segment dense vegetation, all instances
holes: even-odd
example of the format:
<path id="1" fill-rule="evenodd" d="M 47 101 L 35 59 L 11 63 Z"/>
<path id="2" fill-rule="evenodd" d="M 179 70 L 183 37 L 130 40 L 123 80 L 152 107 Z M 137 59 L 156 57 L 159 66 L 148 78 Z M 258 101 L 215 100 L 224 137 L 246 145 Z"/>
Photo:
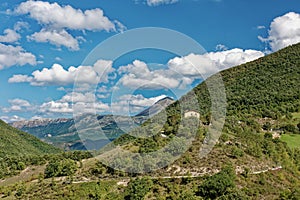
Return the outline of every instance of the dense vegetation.
<path id="1" fill-rule="evenodd" d="M 255 61 L 239 66 L 221 72 L 226 89 L 227 103 L 227 114 L 223 132 L 217 143 L 208 156 L 203 158 L 199 157 L 199 150 L 207 138 L 211 120 L 211 114 L 209 110 L 211 101 L 205 82 L 199 85 L 191 92 L 167 108 L 168 118 L 162 129 L 158 126 L 159 118 L 154 118 L 144 124 L 147 129 L 140 128 L 115 140 L 114 144 L 129 151 L 143 153 L 154 152 L 168 144 L 171 140 L 175 140 L 175 146 L 170 146 L 164 159 L 158 160 L 150 156 L 143 167 L 137 164 L 136 168 L 151 167 L 168 161 L 171 157 L 178 156 L 177 160 L 171 164 L 151 173 L 137 174 L 122 172 L 100 163 L 93 159 L 80 160 L 89 157 L 73 152 L 46 159 L 44 170 L 36 183 L 29 180 L 11 185 L 0 187 L 0 194 L 5 198 L 11 197 L 25 199 L 191 199 L 300 199 L 300 146 L 294 141 L 299 139 L 300 107 L 300 43 Z M 197 95 L 199 108 L 198 112 L 201 114 L 199 127 L 195 130 L 190 127 L 195 127 L 195 118 L 182 119 L 181 107 L 188 108 L 193 102 L 188 101 L 193 92 Z M 133 167 L 126 159 L 114 159 L 113 155 L 108 154 L 116 167 L 121 166 L 130 171 L 126 166 Z M 187 140 L 192 136 L 196 137 L 191 146 L 186 146 L 181 139 L 184 135 Z M 152 135 L 145 138 L 134 138 L 134 134 Z M 156 134 L 157 130 L 162 131 L 166 137 Z M 277 134 L 282 137 L 273 137 Z M 177 134 L 178 129 L 182 130 Z M 181 152 L 185 152 L 181 157 Z"/>
<path id="2" fill-rule="evenodd" d="M 287 151 L 285 144 L 277 140 L 272 140 L 272 135 L 276 133 L 281 134 L 299 134 L 300 112 L 300 44 L 287 48 L 252 62 L 226 70 L 221 72 L 226 91 L 227 103 L 227 113 L 226 120 L 220 142 L 229 142 L 238 146 L 222 147 L 225 152 L 233 157 L 241 157 L 245 154 L 258 158 L 269 157 L 275 163 L 279 164 L 283 163 L 281 156 L 282 151 Z M 152 124 L 145 129 L 151 135 L 155 135 L 145 139 L 139 138 L 135 138 L 130 135 L 125 135 L 121 137 L 114 142 L 116 144 L 140 153 L 155 151 L 161 148 L 175 137 L 180 137 L 177 133 L 181 125 L 188 129 L 192 122 L 188 122 L 186 126 L 183 124 L 185 120 L 180 113 L 182 106 L 189 107 L 191 97 L 194 93 L 198 98 L 198 102 L 202 125 L 197 132 L 197 138 L 192 148 L 200 148 L 201 143 L 207 135 L 207 131 L 211 120 L 211 114 L 209 110 L 211 105 L 210 95 L 204 82 L 195 88 L 177 102 L 173 104 L 166 109 L 168 114 L 167 122 L 164 124 L 163 131 L 169 138 L 168 139 L 160 137 L 155 128 L 155 120 L 152 120 Z M 196 156 L 190 160 L 199 161 Z M 189 152 L 189 156 L 194 155 Z"/>
<path id="3" fill-rule="evenodd" d="M 0 120 L 0 178 L 7 176 L 13 175 L 17 173 L 21 170 L 24 170 L 26 166 L 34 164 L 36 165 L 40 164 L 45 163 L 45 158 L 42 157 L 48 154 L 58 153 L 62 151 L 52 146 L 41 141 L 35 137 L 27 133 L 21 131 L 10 126 L 4 122 Z"/>
<path id="4" fill-rule="evenodd" d="M 221 72 L 226 91 L 227 103 L 227 114 L 222 136 L 213 150 L 204 160 L 199 157 L 199 151 L 205 138 L 211 121 L 211 114 L 209 110 L 211 105 L 210 95 L 205 82 L 199 85 L 177 102 L 167 108 L 168 118 L 162 130 L 169 138 L 160 137 L 155 128 L 155 118 L 145 131 L 150 135 L 155 135 L 144 139 L 132 137 L 134 134 L 122 136 L 113 143 L 133 152 L 145 153 L 155 151 L 165 146 L 171 139 L 180 138 L 177 132 L 182 125 L 183 117 L 179 110 L 184 110 L 182 106 L 189 107 L 191 97 L 194 93 L 198 98 L 202 124 L 197 131 L 196 139 L 190 149 L 173 164 L 183 167 L 189 171 L 206 167 L 218 169 L 222 168 L 225 163 L 232 163 L 235 168 L 241 168 L 240 173 L 253 172 L 280 166 L 292 174 L 293 180 L 279 182 L 285 187 L 277 187 L 276 195 L 271 198 L 278 197 L 283 190 L 287 189 L 289 185 L 294 187 L 300 184 L 299 176 L 300 162 L 298 140 L 300 117 L 300 43 L 252 62 L 226 70 Z M 258 192 L 258 194 L 253 193 L 251 181 L 247 180 L 244 186 L 246 196 L 260 198 L 269 193 L 271 189 Z M 122 169 L 129 170 L 125 163 L 121 163 L 113 157 L 111 159 L 115 166 L 126 166 Z M 159 160 L 149 157 L 150 163 L 159 164 Z M 164 169 L 156 173 L 166 174 L 168 170 Z M 164 159 L 169 160 L 173 155 L 169 154 Z M 211 195 L 202 193 L 203 197 Z M 273 181 L 272 185 L 278 185 Z M 290 188 L 291 193 L 295 190 Z M 223 196 L 218 193 L 218 197 Z"/>
<path id="5" fill-rule="evenodd" d="M 17 129 L 10 126 L 1 120 L 0 121 L 0 158 L 2 158 L 6 156 L 22 156 L 30 154 L 33 155 L 37 155 L 49 153 L 57 153 L 61 151 L 53 146 L 40 141 L 40 140 L 33 136 L 27 133 L 21 131 Z"/>

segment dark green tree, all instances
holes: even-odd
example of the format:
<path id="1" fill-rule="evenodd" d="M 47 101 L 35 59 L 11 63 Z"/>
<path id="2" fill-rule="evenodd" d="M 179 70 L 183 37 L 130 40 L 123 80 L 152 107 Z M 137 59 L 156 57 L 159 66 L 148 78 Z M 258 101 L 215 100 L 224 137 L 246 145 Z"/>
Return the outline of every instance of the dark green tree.
<path id="1" fill-rule="evenodd" d="M 226 194 L 229 193 L 230 189 L 235 188 L 235 183 L 234 183 L 236 176 L 234 171 L 232 167 L 231 166 L 227 166 L 224 168 L 218 173 L 212 176 L 207 178 L 199 187 L 199 192 L 198 190 L 199 195 L 205 198 L 206 199 L 216 199 L 216 198 Z"/>
<path id="2" fill-rule="evenodd" d="M 142 177 L 144 178 L 138 178 L 134 180 L 130 181 L 129 185 L 128 186 L 126 191 L 127 195 L 125 197 L 126 200 L 140 200 L 144 199 L 145 195 L 150 191 L 153 185 L 153 183 L 151 179 L 146 177 Z"/>

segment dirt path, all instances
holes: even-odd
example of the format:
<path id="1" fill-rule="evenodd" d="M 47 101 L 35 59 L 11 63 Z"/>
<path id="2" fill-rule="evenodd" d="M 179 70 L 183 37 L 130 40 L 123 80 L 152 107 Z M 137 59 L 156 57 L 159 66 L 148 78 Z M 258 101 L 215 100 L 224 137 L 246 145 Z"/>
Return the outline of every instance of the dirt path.
<path id="1" fill-rule="evenodd" d="M 45 168 L 45 164 L 44 166 L 32 166 L 28 167 L 22 171 L 19 175 L 15 176 L 2 180 L 0 180 L 0 186 L 5 186 L 19 182 L 23 181 L 24 182 L 36 182 L 39 174 L 44 172 Z M 180 175 L 158 176 L 154 176 L 150 178 L 153 179 L 172 179 L 189 178 L 193 178 L 202 177 L 209 174 L 216 174 L 214 173 L 206 173 L 190 172 L 191 175 Z M 130 181 L 130 177 L 126 178 L 124 176 L 123 180 L 122 178 L 108 178 L 111 180 L 115 180 L 117 181 L 117 185 L 127 186 Z M 251 172 L 249 173 L 255 175 L 258 174 L 265 173 L 269 171 L 274 171 L 281 170 L 283 166 L 278 166 L 276 167 L 258 171 Z M 80 180 L 76 180 L 71 183 L 77 184 L 91 182 L 95 182 L 97 180 L 92 180 L 86 177 L 84 177 Z M 175 172 L 178 173 L 182 170 L 179 166 L 175 166 Z M 66 179 L 68 177 L 59 177 L 54 180 L 59 181 Z"/>
<path id="2" fill-rule="evenodd" d="M 19 182 L 23 181 L 26 182 L 30 181 L 34 179 L 37 179 L 39 174 L 42 173 L 44 173 L 45 167 L 45 165 L 41 166 L 32 166 L 28 167 L 25 169 L 18 175 L 11 177 L 8 178 L 3 180 L 0 180 L 0 186 L 5 186 Z"/>

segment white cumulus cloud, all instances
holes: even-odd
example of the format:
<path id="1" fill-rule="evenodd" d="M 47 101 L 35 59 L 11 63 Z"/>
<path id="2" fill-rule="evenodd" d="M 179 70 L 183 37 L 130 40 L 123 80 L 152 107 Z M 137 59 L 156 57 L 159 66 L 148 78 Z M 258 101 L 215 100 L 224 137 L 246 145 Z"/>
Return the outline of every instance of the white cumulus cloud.
<path id="1" fill-rule="evenodd" d="M 10 29 L 5 29 L 3 33 L 4 33 L 4 35 L 0 35 L 0 42 L 11 43 L 13 43 L 17 41 L 21 38 L 21 35 L 14 30 Z"/>
<path id="2" fill-rule="evenodd" d="M 195 79 L 205 79 L 213 74 L 225 69 L 258 59 L 265 55 L 261 51 L 251 50 L 245 50 L 236 48 L 234 49 L 208 53 L 201 55 L 192 53 L 184 57 L 176 57 L 168 61 L 167 68 L 163 68 L 151 71 L 145 62 L 136 60 L 131 64 L 119 68 L 118 73 L 122 75 L 119 81 L 121 85 L 131 88 L 157 89 L 170 88 L 175 88 L 184 89 L 188 85 L 192 84 Z"/>
<path id="3" fill-rule="evenodd" d="M 13 123 L 11 122 L 21 121 L 25 120 L 25 118 L 15 115 L 11 116 L 1 116 L 0 119 L 1 119 L 7 123 Z"/>
<path id="4" fill-rule="evenodd" d="M 62 102 L 50 101 L 49 102 L 43 103 L 40 107 L 40 112 L 45 113 L 72 113 L 73 111 L 73 110 L 70 104 L 66 102 Z"/>
<path id="5" fill-rule="evenodd" d="M 20 111 L 24 112 L 28 110 L 32 105 L 26 100 L 17 98 L 15 99 L 8 100 L 8 101 L 10 105 L 10 107 L 4 108 L 1 110 L 6 113 L 13 112 L 18 112 Z"/>
<path id="6" fill-rule="evenodd" d="M 136 60 L 131 64 L 124 66 L 120 67 L 118 70 L 119 73 L 125 73 L 121 78 L 119 82 L 123 85 L 127 87 L 134 88 L 154 89 L 171 88 L 176 88 L 180 83 L 180 81 L 173 77 L 171 75 L 168 71 L 164 70 L 158 70 L 150 71 L 146 63 L 138 60 Z"/>
<path id="7" fill-rule="evenodd" d="M 75 51 L 79 50 L 79 45 L 78 40 L 71 35 L 65 30 L 64 29 L 60 30 L 49 30 L 43 29 L 39 32 L 36 32 L 30 36 L 26 37 L 30 40 L 33 40 L 37 42 L 47 43 L 48 42 L 58 47 L 63 46 L 67 47 L 70 50 Z"/>
<path id="8" fill-rule="evenodd" d="M 234 49 L 216 52 L 212 52 L 201 55 L 194 54 L 190 54 L 184 57 L 176 57 L 170 60 L 168 63 L 169 68 L 185 76 L 190 77 L 201 77 L 206 78 L 211 75 L 225 69 L 245 63 L 249 62 L 264 56 L 265 55 L 261 51 L 253 50 L 245 50 L 236 48 Z"/>
<path id="9" fill-rule="evenodd" d="M 270 46 L 273 52 L 293 44 L 299 43 L 300 41 L 300 13 L 290 12 L 286 14 L 282 16 L 275 18 L 272 22 L 270 26 L 270 28 L 268 32 L 268 37 L 266 38 L 259 37 L 260 40 L 269 43 Z"/>
<path id="10" fill-rule="evenodd" d="M 71 30 L 90 31 L 107 31 L 122 32 L 127 29 L 122 23 L 116 20 L 110 20 L 104 13 L 102 9 L 98 8 L 87 10 L 76 9 L 69 5 L 62 6 L 55 2 L 51 3 L 44 1 L 31 1 L 22 2 L 14 11 L 14 13 L 22 15 L 29 15 L 29 17 L 37 21 L 42 27 L 42 29 L 28 37 L 29 40 L 33 40 L 37 42 L 48 42 L 59 47 L 64 46 L 73 51 L 79 50 L 79 41 L 86 41 L 82 36 L 74 37 L 70 32 Z"/>
<path id="11" fill-rule="evenodd" d="M 146 108 L 153 105 L 153 104 L 162 99 L 166 97 L 166 95 L 162 95 L 153 97 L 147 98 L 140 94 L 135 95 L 129 94 L 125 95 L 123 95 L 118 98 L 117 101 L 113 102 L 112 101 L 111 107 L 114 115 L 115 114 L 126 115 L 129 113 L 133 113 L 135 114 L 142 111 Z"/>
<path id="12" fill-rule="evenodd" d="M 28 82 L 34 86 L 57 85 L 61 86 L 62 85 L 68 85 L 76 83 L 81 84 L 96 84 L 100 82 L 106 83 L 108 81 L 110 73 L 114 72 L 114 68 L 112 66 L 112 61 L 99 60 L 92 66 L 82 66 L 76 67 L 72 66 L 65 70 L 60 64 L 55 64 L 50 68 L 43 68 L 41 71 L 37 70 L 33 72 L 30 76 L 26 75 L 13 75 L 8 81 L 9 83 L 13 83 Z"/>
<path id="13" fill-rule="evenodd" d="M 180 0 L 147 0 L 147 5 L 150 6 L 156 6 L 164 4 L 173 4 L 179 1 Z"/>
<path id="14" fill-rule="evenodd" d="M 46 102 L 41 105 L 39 109 L 41 113 L 49 114 L 50 113 L 62 113 L 69 114 L 74 112 L 83 114 L 84 113 L 99 113 L 109 111 L 110 107 L 106 104 L 100 101 L 97 101 L 94 94 L 90 92 L 82 93 L 76 92 L 72 92 L 65 95 L 60 99 L 59 100 Z"/>
<path id="15" fill-rule="evenodd" d="M 4 68 L 7 68 L 15 65 L 20 66 L 22 66 L 28 64 L 32 65 L 36 65 L 37 61 L 36 62 L 36 57 L 31 53 L 25 51 L 22 47 L 18 46 L 7 45 L 3 44 L 0 43 L 0 70 Z"/>
<path id="16" fill-rule="evenodd" d="M 115 25 L 109 18 L 105 16 L 103 10 L 99 9 L 99 8 L 88 10 L 83 11 L 79 9 L 76 9 L 70 6 L 71 5 L 62 6 L 57 3 L 51 3 L 43 1 L 27 1 L 22 3 L 15 9 L 15 13 L 20 14 L 29 14 L 30 17 L 36 20 L 41 24 L 48 25 L 52 27 L 59 28 L 66 28 L 76 30 L 85 30 L 96 31 L 103 30 L 108 31 L 115 30 Z"/>

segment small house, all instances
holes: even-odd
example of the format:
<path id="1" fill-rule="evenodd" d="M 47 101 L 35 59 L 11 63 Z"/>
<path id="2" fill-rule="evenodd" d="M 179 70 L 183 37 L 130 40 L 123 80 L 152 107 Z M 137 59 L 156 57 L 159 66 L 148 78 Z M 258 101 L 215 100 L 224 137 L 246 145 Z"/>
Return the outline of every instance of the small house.
<path id="1" fill-rule="evenodd" d="M 188 111 L 184 113 L 184 118 L 193 117 L 195 117 L 199 119 L 200 118 L 200 114 L 198 112 L 194 111 L 190 110 L 192 111 Z"/>

